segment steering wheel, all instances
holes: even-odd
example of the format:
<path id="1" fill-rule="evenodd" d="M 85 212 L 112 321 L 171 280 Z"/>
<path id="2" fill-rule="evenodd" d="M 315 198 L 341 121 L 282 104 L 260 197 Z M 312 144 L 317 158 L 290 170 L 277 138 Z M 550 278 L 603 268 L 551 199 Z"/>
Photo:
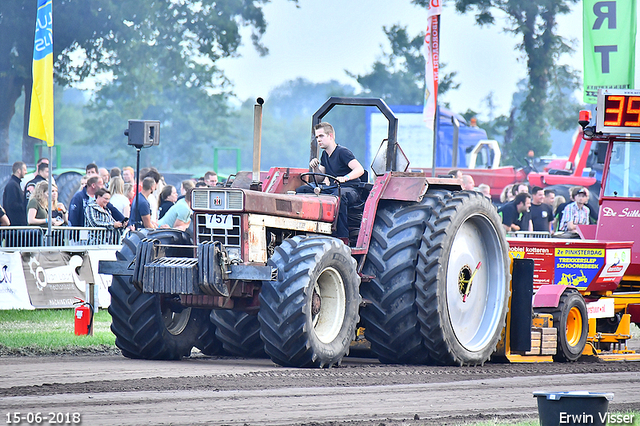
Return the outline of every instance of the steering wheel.
<path id="1" fill-rule="evenodd" d="M 307 185 L 311 187 L 316 194 L 320 194 L 320 189 L 319 184 L 317 178 L 320 177 L 329 179 L 333 181 L 337 184 L 338 190 L 338 195 L 340 198 L 341 192 L 341 184 L 335 176 L 330 175 L 322 173 L 311 172 L 307 172 L 300 175 L 301 180 Z M 312 177 L 316 186 L 315 187 L 307 180 L 302 179 L 304 177 Z"/>

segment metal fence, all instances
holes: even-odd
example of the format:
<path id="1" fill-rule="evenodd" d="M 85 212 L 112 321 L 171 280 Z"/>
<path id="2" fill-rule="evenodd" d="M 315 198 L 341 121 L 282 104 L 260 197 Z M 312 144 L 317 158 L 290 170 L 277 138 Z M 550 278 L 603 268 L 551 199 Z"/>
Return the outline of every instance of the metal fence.
<path id="1" fill-rule="evenodd" d="M 10 226 L 8 227 L 0 227 L 0 246 L 10 248 L 22 248 L 51 246 L 49 247 L 100 245 L 120 245 L 127 232 L 120 229 L 92 228 L 93 227 L 52 227 L 50 238 L 47 234 L 47 228 L 43 228 L 38 226 Z"/>

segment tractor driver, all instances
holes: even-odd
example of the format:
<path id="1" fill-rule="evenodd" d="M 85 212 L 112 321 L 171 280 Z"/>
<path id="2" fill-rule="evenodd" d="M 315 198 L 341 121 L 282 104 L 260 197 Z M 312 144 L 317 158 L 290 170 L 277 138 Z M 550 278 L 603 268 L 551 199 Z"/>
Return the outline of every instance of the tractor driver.
<path id="1" fill-rule="evenodd" d="M 341 184 L 341 195 L 337 226 L 336 236 L 344 241 L 348 241 L 349 234 L 347 222 L 347 215 L 348 207 L 358 201 L 359 195 L 354 187 L 364 173 L 364 168 L 349 149 L 336 143 L 334 127 L 326 122 L 321 122 L 314 127 L 315 137 L 319 147 L 323 149 L 320 160 L 313 158 L 310 162 L 310 166 L 313 171 L 335 176 Z M 338 187 L 326 178 L 320 192 L 328 194 L 338 195 Z M 312 192 L 311 186 L 306 185 L 297 188 L 297 192 L 307 193 Z"/>

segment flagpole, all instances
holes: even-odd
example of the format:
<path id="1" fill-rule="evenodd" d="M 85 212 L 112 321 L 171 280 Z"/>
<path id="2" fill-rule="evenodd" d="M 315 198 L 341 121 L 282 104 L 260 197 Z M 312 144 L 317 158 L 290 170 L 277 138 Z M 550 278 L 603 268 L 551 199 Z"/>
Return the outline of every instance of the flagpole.
<path id="1" fill-rule="evenodd" d="M 438 82 L 439 62 L 439 45 L 440 23 L 440 14 L 436 14 L 434 20 L 436 23 L 436 36 L 431 38 L 432 49 L 436 49 L 438 64 L 435 68 L 434 75 L 434 85 L 435 91 L 434 95 L 435 105 L 434 117 L 433 134 L 432 157 L 432 177 L 436 177 L 436 164 L 437 146 L 439 126 L 439 118 L 438 89 Z"/>
<path id="2" fill-rule="evenodd" d="M 52 196 L 52 186 L 53 164 L 52 157 L 53 147 L 49 145 L 49 164 L 48 187 L 48 208 L 47 227 L 47 231 L 46 246 L 52 246 L 52 204 L 53 203 Z"/>

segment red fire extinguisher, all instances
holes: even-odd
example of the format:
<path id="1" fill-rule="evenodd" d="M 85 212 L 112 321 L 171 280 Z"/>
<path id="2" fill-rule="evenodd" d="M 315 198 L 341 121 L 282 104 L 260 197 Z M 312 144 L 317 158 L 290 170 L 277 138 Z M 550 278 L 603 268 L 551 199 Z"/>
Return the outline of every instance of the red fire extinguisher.
<path id="1" fill-rule="evenodd" d="M 74 310 L 74 329 L 75 335 L 87 335 L 91 334 L 91 331 L 93 319 L 93 309 L 90 303 L 87 302 L 77 297 L 75 298 L 79 300 L 73 304 L 77 305 Z"/>

